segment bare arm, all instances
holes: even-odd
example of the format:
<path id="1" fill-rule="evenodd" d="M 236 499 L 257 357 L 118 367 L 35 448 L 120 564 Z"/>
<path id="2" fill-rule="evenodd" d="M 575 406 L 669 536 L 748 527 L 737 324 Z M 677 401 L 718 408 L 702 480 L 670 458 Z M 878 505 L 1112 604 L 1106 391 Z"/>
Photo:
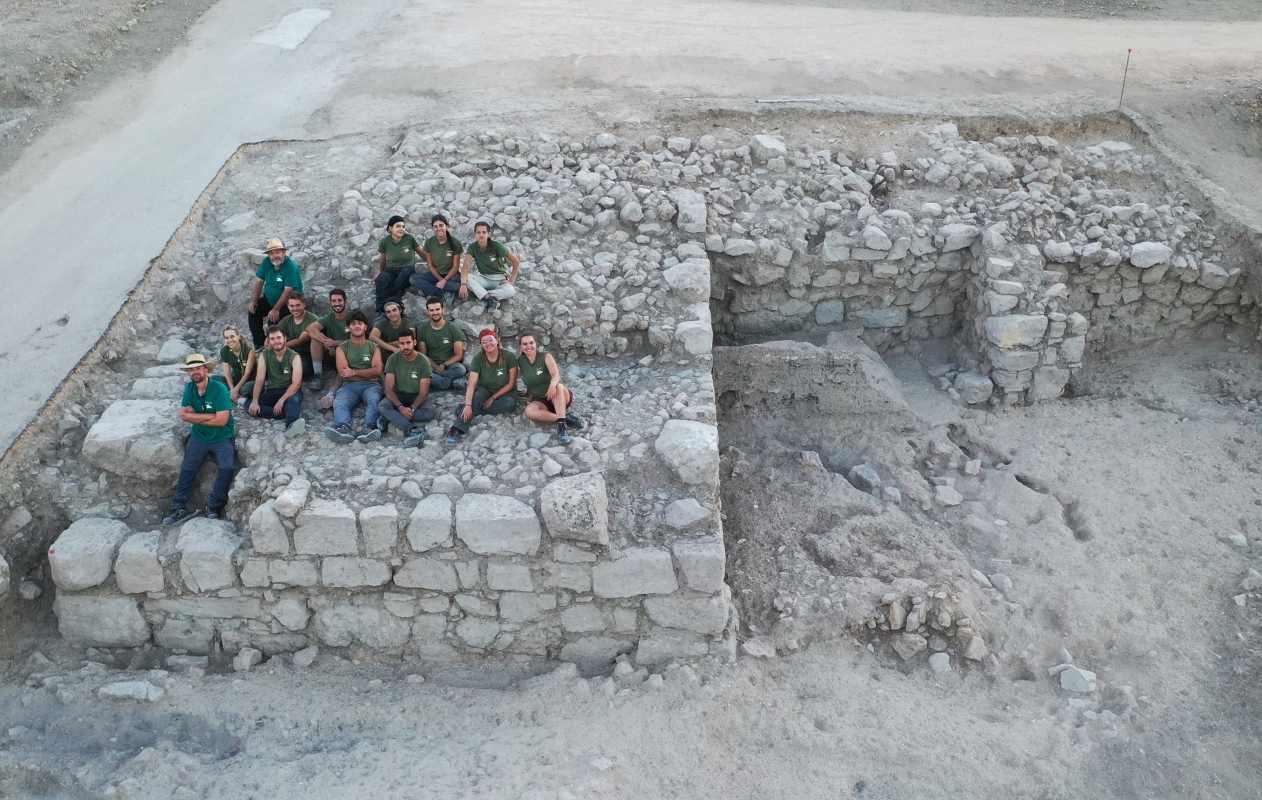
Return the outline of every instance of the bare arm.
<path id="1" fill-rule="evenodd" d="M 256 377 L 252 392 L 252 402 L 257 405 L 263 388 L 266 382 L 267 376 L 267 362 L 265 358 L 257 360 L 258 373 Z M 257 413 L 257 410 L 250 412 Z"/>
<path id="2" fill-rule="evenodd" d="M 514 366 L 509 370 L 509 379 L 505 386 L 495 393 L 490 397 L 488 403 L 493 402 L 515 390 L 518 378 L 518 368 Z"/>
<path id="3" fill-rule="evenodd" d="M 514 253 L 508 252 L 508 258 L 512 267 L 511 272 L 507 279 L 508 283 L 514 283 L 518 278 L 520 270 L 520 260 Z"/>
<path id="4" fill-rule="evenodd" d="M 378 346 L 379 349 L 384 349 L 391 353 L 397 352 L 398 348 L 391 344 L 384 341 L 381 336 L 379 328 L 374 327 L 371 331 L 369 337 L 369 341 L 371 341 Z"/>
<path id="5" fill-rule="evenodd" d="M 309 340 L 318 341 L 326 347 L 331 348 L 335 347 L 336 343 L 329 337 L 324 335 L 322 323 L 318 320 L 309 325 L 306 329 L 305 334 Z"/>
<path id="6" fill-rule="evenodd" d="M 213 427 L 222 427 L 226 425 L 230 416 L 230 411 L 222 411 L 210 413 L 198 413 L 193 411 L 191 407 L 183 407 L 181 410 L 181 417 L 183 421 Z"/>
<path id="7" fill-rule="evenodd" d="M 291 363 L 292 376 L 290 385 L 280 399 L 278 405 L 282 404 L 296 394 L 301 391 L 303 372 L 302 361 L 300 355 L 294 354 Z"/>
<path id="8" fill-rule="evenodd" d="M 392 373 L 387 373 L 384 378 L 383 385 L 383 393 L 386 399 L 392 406 L 399 407 L 403 405 L 398 396 L 396 390 L 396 376 Z"/>
<path id="9" fill-rule="evenodd" d="M 263 285 L 263 281 L 256 277 L 251 289 L 251 299 L 247 308 L 250 313 L 254 313 L 257 308 L 258 302 L 260 298 Z"/>

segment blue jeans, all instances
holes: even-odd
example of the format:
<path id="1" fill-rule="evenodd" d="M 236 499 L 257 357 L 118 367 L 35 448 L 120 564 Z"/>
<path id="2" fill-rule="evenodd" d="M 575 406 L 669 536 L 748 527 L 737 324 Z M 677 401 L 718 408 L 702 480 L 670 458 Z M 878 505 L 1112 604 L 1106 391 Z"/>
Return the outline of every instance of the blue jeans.
<path id="1" fill-rule="evenodd" d="M 464 364 L 459 362 L 447 366 L 440 372 L 435 370 L 431 376 L 431 390 L 438 391 L 443 391 L 452 389 L 452 382 L 466 376 L 467 370 Z"/>
<path id="2" fill-rule="evenodd" d="M 377 275 L 374 281 L 376 300 L 376 308 L 379 313 L 383 313 L 385 303 L 392 301 L 402 304 L 404 293 L 410 284 L 415 267 L 410 265 L 397 268 L 386 268 Z"/>
<path id="3" fill-rule="evenodd" d="M 258 417 L 265 419 L 276 419 L 273 408 L 287 390 L 283 388 L 264 388 L 260 393 L 259 403 L 260 409 Z M 300 391 L 290 397 L 285 403 L 282 409 L 285 422 L 287 428 L 300 417 L 302 392 Z"/>
<path id="4" fill-rule="evenodd" d="M 405 432 L 409 431 L 414 425 L 418 426 L 435 418 L 435 412 L 432 405 L 427 398 L 426 402 L 414 410 L 412 419 L 408 420 L 388 399 L 382 398 L 378 405 L 380 415 L 385 418 L 387 422 Z M 415 399 L 416 395 L 398 391 L 397 395 L 400 402 L 409 406 Z"/>
<path id="5" fill-rule="evenodd" d="M 172 507 L 178 509 L 186 508 L 190 493 L 201 467 L 208 456 L 214 458 L 217 468 L 217 475 L 207 502 L 208 509 L 212 511 L 220 511 L 226 506 L 228 491 L 235 473 L 236 459 L 234 440 L 230 439 L 211 443 L 207 443 L 195 436 L 190 436 L 186 445 Z"/>
<path id="6" fill-rule="evenodd" d="M 359 380 L 344 384 L 337 391 L 334 398 L 334 424 L 350 426 L 352 421 L 352 412 L 361 403 L 365 405 L 364 422 L 366 430 L 376 426 L 379 414 L 379 407 L 382 397 L 381 385 L 375 381 Z"/>
<path id="7" fill-rule="evenodd" d="M 490 398 L 492 393 L 485 389 L 478 387 L 475 391 L 473 402 L 473 418 L 488 414 L 509 414 L 515 412 L 517 405 L 515 395 L 511 392 L 501 397 L 494 402 L 489 410 L 483 409 L 483 404 Z M 463 405 L 456 410 L 454 427 L 462 433 L 468 433 L 472 421 L 464 422 L 462 418 Z"/>
<path id="8" fill-rule="evenodd" d="M 437 285 L 438 280 L 426 266 L 418 269 L 411 277 L 412 285 L 417 288 L 421 295 L 426 298 L 439 296 L 443 293 L 454 295 L 458 292 L 461 282 L 458 274 L 448 279 L 444 287 L 440 290 Z"/>

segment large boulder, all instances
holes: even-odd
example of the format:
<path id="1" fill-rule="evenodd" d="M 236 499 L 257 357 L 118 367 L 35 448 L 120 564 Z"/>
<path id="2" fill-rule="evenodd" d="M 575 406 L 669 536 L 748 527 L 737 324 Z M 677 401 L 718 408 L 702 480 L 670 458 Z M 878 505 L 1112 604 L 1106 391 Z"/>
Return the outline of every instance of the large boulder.
<path id="1" fill-rule="evenodd" d="M 358 530 L 355 512 L 341 500 L 315 499 L 298 516 L 294 537 L 295 551 L 299 554 L 322 555 L 354 555 L 358 553 Z"/>
<path id="2" fill-rule="evenodd" d="M 555 538 L 572 539 L 607 546 L 609 542 L 608 519 L 608 494 L 603 476 L 597 471 L 554 480 L 547 484 L 541 493 L 540 506 L 543 518 L 550 535 Z"/>
<path id="3" fill-rule="evenodd" d="M 104 518 L 88 517 L 77 521 L 64 531 L 47 551 L 53 580 L 59 589 L 67 591 L 79 591 L 100 585 L 109 577 L 120 545 L 132 532 L 122 521 Z"/>
<path id="4" fill-rule="evenodd" d="M 54 612 L 58 619 L 59 631 L 64 638 L 77 644 L 101 647 L 132 647 L 144 644 L 150 639 L 150 628 L 140 611 L 136 598 L 111 595 L 77 595 L 58 593 L 54 603 Z"/>
<path id="5" fill-rule="evenodd" d="M 592 572 L 594 594 L 598 597 L 609 598 L 622 598 L 653 594 L 672 594 L 678 587 L 670 551 L 653 547 L 638 547 L 625 550 L 619 559 L 597 563 Z"/>
<path id="6" fill-rule="evenodd" d="M 690 420 L 671 419 L 665 423 L 654 444 L 655 451 L 675 472 L 679 479 L 689 485 L 716 486 L 718 477 L 718 431 L 714 425 Z"/>
<path id="7" fill-rule="evenodd" d="M 460 540 L 473 552 L 484 555 L 506 554 L 533 555 L 537 552 L 541 539 L 541 530 L 538 518 L 531 508 L 515 498 L 488 494 L 465 494 L 456 505 L 456 533 Z"/>
<path id="8" fill-rule="evenodd" d="M 670 289 L 686 303 L 708 302 L 711 294 L 711 266 L 709 260 L 703 257 L 693 257 L 685 260 L 665 270 L 662 275 Z"/>
<path id="9" fill-rule="evenodd" d="M 184 523 L 180 530 L 177 545 L 180 556 L 180 574 L 187 588 L 194 592 L 207 592 L 234 586 L 236 582 L 236 572 L 234 566 L 234 555 L 243 542 L 230 522 L 200 518 L 196 518 Z"/>
<path id="10" fill-rule="evenodd" d="M 116 475 L 148 481 L 172 482 L 183 459 L 182 438 L 183 424 L 179 418 L 179 400 L 118 400 L 111 404 L 88 432 L 82 446 L 82 458 L 99 468 Z"/>
<path id="11" fill-rule="evenodd" d="M 128 594 L 135 594 L 163 591 L 165 585 L 163 568 L 158 556 L 160 536 L 157 531 L 132 534 L 119 548 L 115 564 L 115 576 L 119 590 Z"/>
<path id="12" fill-rule="evenodd" d="M 707 209 L 705 196 L 700 192 L 689 189 L 674 189 L 669 195 L 671 200 L 676 206 L 678 210 L 676 221 L 677 227 L 683 232 L 698 234 L 705 232 L 707 221 Z"/>

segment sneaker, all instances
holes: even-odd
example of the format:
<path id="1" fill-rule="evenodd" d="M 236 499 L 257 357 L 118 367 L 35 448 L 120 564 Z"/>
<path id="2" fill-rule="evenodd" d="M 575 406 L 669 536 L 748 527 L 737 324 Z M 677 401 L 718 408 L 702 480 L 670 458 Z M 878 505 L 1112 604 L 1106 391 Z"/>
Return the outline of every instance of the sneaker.
<path id="1" fill-rule="evenodd" d="M 213 520 L 220 520 L 224 519 L 222 510 L 213 510 L 208 508 L 203 515 L 206 519 Z"/>
<path id="2" fill-rule="evenodd" d="M 345 444 L 355 440 L 355 436 L 348 425 L 330 425 L 325 429 L 326 435 L 331 441 L 341 444 Z"/>
<path id="3" fill-rule="evenodd" d="M 408 447 L 419 447 L 423 445 L 425 434 L 424 430 L 419 427 L 413 427 L 403 439 L 403 446 Z"/>
<path id="4" fill-rule="evenodd" d="M 335 392 L 330 390 L 321 396 L 317 402 L 317 406 L 320 410 L 325 411 L 332 409 L 334 402 Z"/>
<path id="5" fill-rule="evenodd" d="M 305 432 L 306 428 L 306 420 L 300 417 L 287 427 L 285 431 L 285 438 L 292 439 L 302 436 Z"/>
<path id="6" fill-rule="evenodd" d="M 445 443 L 448 445 L 456 445 L 459 440 L 459 431 L 454 427 L 448 429 L 445 439 Z"/>
<path id="7" fill-rule="evenodd" d="M 382 437 L 382 430 L 378 427 L 373 427 L 372 429 L 362 432 L 355 437 L 358 442 L 369 443 L 379 441 Z"/>
<path id="8" fill-rule="evenodd" d="M 379 416 L 377 421 L 376 426 L 383 436 L 388 432 L 389 423 L 384 416 Z"/>
<path id="9" fill-rule="evenodd" d="M 174 508 L 162 519 L 161 524 L 165 526 L 173 526 L 178 525 L 196 516 L 198 512 L 189 510 L 182 508 Z"/>
<path id="10" fill-rule="evenodd" d="M 569 435 L 566 424 L 563 420 L 562 422 L 557 423 L 557 443 L 563 446 L 571 444 L 573 438 Z"/>
<path id="11" fill-rule="evenodd" d="M 567 426 L 576 430 L 582 430 L 585 424 L 581 418 L 571 412 L 568 412 L 565 417 L 565 423 Z"/>
<path id="12" fill-rule="evenodd" d="M 485 313 L 490 314 L 496 310 L 498 306 L 498 301 L 492 297 L 487 297 L 483 303 L 483 309 Z"/>

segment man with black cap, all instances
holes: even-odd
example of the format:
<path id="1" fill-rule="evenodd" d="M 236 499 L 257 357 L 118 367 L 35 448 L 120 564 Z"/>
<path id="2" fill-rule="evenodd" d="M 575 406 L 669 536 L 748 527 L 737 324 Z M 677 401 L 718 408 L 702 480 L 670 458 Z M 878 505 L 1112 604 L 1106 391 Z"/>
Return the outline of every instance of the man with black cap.
<path id="1" fill-rule="evenodd" d="M 189 379 L 185 386 L 180 411 L 180 419 L 192 425 L 187 443 L 170 512 L 162 521 L 164 525 L 176 525 L 196 515 L 187 510 L 189 496 L 200 469 L 208 456 L 214 458 L 217 468 L 217 475 L 207 502 L 206 517 L 214 519 L 221 518 L 236 465 L 235 439 L 235 422 L 232 415 L 233 403 L 228 389 L 222 382 L 209 380 L 210 364 L 201 353 L 187 356 L 182 367 Z"/>

